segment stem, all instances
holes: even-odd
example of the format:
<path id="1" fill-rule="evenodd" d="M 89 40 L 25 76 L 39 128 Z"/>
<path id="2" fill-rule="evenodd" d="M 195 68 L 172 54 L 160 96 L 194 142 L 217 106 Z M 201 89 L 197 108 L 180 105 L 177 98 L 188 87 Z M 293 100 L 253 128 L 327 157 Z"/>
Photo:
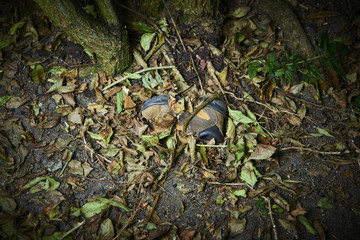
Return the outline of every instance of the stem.
<path id="1" fill-rule="evenodd" d="M 164 69 L 168 69 L 176 67 L 174 66 L 163 66 L 161 67 L 152 67 L 143 69 L 136 72 L 133 74 L 138 74 L 148 71 Z M 108 89 L 117 84 L 129 78 L 129 76 L 126 76 L 118 80 L 103 88 L 103 92 Z"/>
<path id="2" fill-rule="evenodd" d="M 120 24 L 118 17 L 115 12 L 111 0 L 95 0 L 96 6 L 98 7 L 100 14 L 106 22 L 113 26 L 119 26 Z"/>
<path id="3" fill-rule="evenodd" d="M 211 102 L 214 100 L 218 99 L 221 96 L 218 94 L 214 95 L 213 96 L 202 103 L 201 103 L 199 107 L 198 107 L 188 116 L 184 122 L 183 129 L 183 133 L 185 133 L 188 125 L 194 116 L 199 112 Z"/>

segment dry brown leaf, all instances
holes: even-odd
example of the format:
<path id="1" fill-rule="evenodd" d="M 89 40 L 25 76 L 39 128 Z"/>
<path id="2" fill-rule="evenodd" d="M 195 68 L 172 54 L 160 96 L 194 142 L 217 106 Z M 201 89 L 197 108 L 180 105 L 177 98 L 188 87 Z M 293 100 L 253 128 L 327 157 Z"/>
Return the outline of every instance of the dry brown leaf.
<path id="1" fill-rule="evenodd" d="M 253 159 L 254 160 L 261 160 L 266 159 L 270 157 L 275 153 L 276 149 L 276 148 L 270 145 L 268 145 L 258 144 L 248 159 L 249 160 Z"/>
<path id="2" fill-rule="evenodd" d="M 135 107 L 136 105 L 133 101 L 129 95 L 125 95 L 124 98 L 124 109 L 130 109 Z"/>
<path id="3" fill-rule="evenodd" d="M 83 120 L 82 108 L 78 107 L 73 110 L 73 111 L 69 113 L 67 117 L 68 121 L 69 121 L 76 124 L 82 124 Z"/>
<path id="4" fill-rule="evenodd" d="M 304 208 L 298 208 L 300 209 L 293 210 L 291 213 L 291 215 L 295 217 L 299 215 L 305 215 L 307 212 L 308 211 Z"/>
<path id="5" fill-rule="evenodd" d="M 76 103 L 75 98 L 73 93 L 63 93 L 61 94 L 66 103 L 73 107 L 75 107 Z"/>
<path id="6" fill-rule="evenodd" d="M 8 108 L 12 109 L 16 109 L 20 107 L 26 103 L 26 102 L 30 100 L 31 99 L 27 96 L 22 96 L 24 97 L 13 97 L 6 102 L 5 106 Z"/>

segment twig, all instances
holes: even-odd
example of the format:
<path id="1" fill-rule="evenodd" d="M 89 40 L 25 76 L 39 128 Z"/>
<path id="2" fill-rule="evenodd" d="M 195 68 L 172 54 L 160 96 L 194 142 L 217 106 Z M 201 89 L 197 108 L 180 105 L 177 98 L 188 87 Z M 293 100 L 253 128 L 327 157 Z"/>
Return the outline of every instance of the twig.
<path id="1" fill-rule="evenodd" d="M 271 204 L 269 198 L 268 198 L 264 196 L 261 197 L 268 203 L 269 214 L 268 212 L 272 225 L 272 227 L 274 235 L 274 240 L 278 240 L 277 232 L 276 227 L 276 225 L 274 221 L 271 208 Z"/>
<path id="2" fill-rule="evenodd" d="M 226 145 L 215 145 L 201 144 L 196 144 L 196 146 L 201 147 L 206 147 L 221 148 L 225 148 L 228 146 Z"/>
<path id="3" fill-rule="evenodd" d="M 214 182 L 205 182 L 208 184 L 219 185 L 234 186 L 242 186 L 247 184 L 245 183 L 228 183 Z"/>
<path id="4" fill-rule="evenodd" d="M 155 209 L 158 202 L 159 198 L 161 194 L 162 193 L 158 193 L 156 196 L 156 197 L 151 210 L 146 219 L 146 222 L 144 223 L 148 223 L 150 221 Z"/>
<path id="5" fill-rule="evenodd" d="M 134 74 L 138 74 L 148 71 L 156 70 L 167 69 L 173 68 L 176 66 L 162 66 L 160 67 L 152 67 L 140 70 L 134 73 Z M 124 81 L 130 77 L 128 75 L 118 80 L 103 88 L 103 92 L 108 89 L 117 84 L 123 81 Z"/>
<path id="6" fill-rule="evenodd" d="M 200 104 L 200 106 L 199 106 L 188 116 L 184 122 L 183 127 L 183 133 L 185 133 L 188 125 L 194 116 L 199 112 L 211 102 L 219 98 L 220 96 L 221 95 L 217 94 L 209 98 L 205 101 Z"/>
<path id="7" fill-rule="evenodd" d="M 187 53 L 186 47 L 185 46 L 183 42 L 177 27 L 173 18 L 167 6 L 167 5 L 164 0 L 163 1 L 164 5 L 171 19 L 172 24 L 173 24 L 177 35 L 185 52 Z M 191 63 L 194 70 L 196 74 L 200 85 L 201 91 L 203 91 L 203 88 L 200 76 L 199 75 L 195 66 L 195 64 L 193 58 L 191 54 L 189 54 L 190 56 Z"/>
<path id="8" fill-rule="evenodd" d="M 78 225 L 74 227 L 68 231 L 62 236 L 58 239 L 61 240 L 65 238 L 80 227 L 85 224 L 86 220 L 83 220 L 83 221 L 77 224 Z"/>
<path id="9" fill-rule="evenodd" d="M 350 153 L 351 152 L 347 150 L 342 152 L 338 151 L 334 152 L 329 152 L 314 150 L 309 148 L 297 147 L 288 147 L 280 149 L 281 151 L 292 150 L 297 150 L 313 152 L 315 153 L 327 155 L 338 155 Z"/>
<path id="10" fill-rule="evenodd" d="M 145 192 L 137 207 L 131 216 L 126 223 L 121 229 L 119 232 L 112 240 L 116 240 L 121 234 L 128 226 L 131 223 L 135 216 L 137 212 L 140 208 L 144 198 L 145 198 Z"/>

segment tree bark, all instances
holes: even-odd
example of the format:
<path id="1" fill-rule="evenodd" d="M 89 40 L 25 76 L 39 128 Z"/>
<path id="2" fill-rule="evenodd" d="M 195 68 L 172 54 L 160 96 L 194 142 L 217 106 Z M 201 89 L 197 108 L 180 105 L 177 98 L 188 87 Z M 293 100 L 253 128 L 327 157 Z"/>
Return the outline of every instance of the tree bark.
<path id="1" fill-rule="evenodd" d="M 98 0 L 97 3 L 99 5 L 100 13 L 104 14 L 103 18 L 107 23 L 97 21 L 86 14 L 84 10 L 77 6 L 70 0 L 36 0 L 37 3 L 52 22 L 66 32 L 71 39 L 78 43 L 91 52 L 95 53 L 98 65 L 95 71 L 105 71 L 107 75 L 114 75 L 124 70 L 130 65 L 132 58 L 131 50 L 126 29 L 119 23 L 113 10 L 110 0 Z"/>
<path id="2" fill-rule="evenodd" d="M 269 14 L 278 24 L 281 28 L 286 38 L 291 44 L 294 50 L 298 50 L 299 54 L 305 58 L 309 58 L 314 55 L 314 51 L 313 47 L 306 34 L 301 24 L 296 15 L 291 9 L 288 3 L 282 0 L 258 0 L 254 2 L 254 7 Z"/>

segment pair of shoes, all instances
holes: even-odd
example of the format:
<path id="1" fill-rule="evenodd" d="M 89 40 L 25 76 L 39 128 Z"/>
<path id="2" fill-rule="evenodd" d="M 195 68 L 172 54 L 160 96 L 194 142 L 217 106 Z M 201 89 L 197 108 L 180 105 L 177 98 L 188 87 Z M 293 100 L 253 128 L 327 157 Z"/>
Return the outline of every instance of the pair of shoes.
<path id="1" fill-rule="evenodd" d="M 186 133 L 194 133 L 195 136 L 205 141 L 210 141 L 211 139 L 215 139 L 216 144 L 223 142 L 224 138 L 223 130 L 224 126 L 224 122 L 226 117 L 227 111 L 227 107 L 225 103 L 219 100 L 213 100 L 196 114 L 189 123 L 187 129 Z M 169 104 L 169 95 L 159 95 L 145 101 L 141 108 L 142 116 L 148 120 L 153 120 L 157 117 L 161 116 L 165 116 L 166 114 L 175 115 L 171 108 Z M 179 120 L 176 128 L 179 132 L 183 130 L 183 124 L 186 119 L 190 114 L 189 112 L 185 112 L 179 116 Z"/>

